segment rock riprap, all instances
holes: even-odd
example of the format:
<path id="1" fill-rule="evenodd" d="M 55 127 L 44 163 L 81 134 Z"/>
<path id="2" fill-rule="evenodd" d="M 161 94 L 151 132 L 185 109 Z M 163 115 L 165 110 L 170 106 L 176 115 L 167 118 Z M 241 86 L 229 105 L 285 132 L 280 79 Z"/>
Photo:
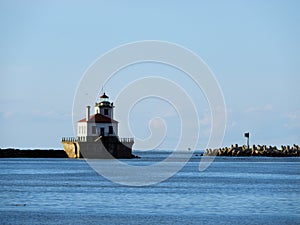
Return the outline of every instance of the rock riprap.
<path id="1" fill-rule="evenodd" d="M 294 144 L 293 146 L 288 146 L 290 145 L 284 146 L 282 145 L 280 149 L 279 149 L 275 146 L 271 146 L 267 147 L 266 145 L 252 145 L 251 149 L 247 145 L 239 146 L 236 144 L 229 147 L 220 148 L 216 149 L 208 149 L 206 150 L 204 155 L 207 156 L 258 156 L 279 157 L 295 157 L 300 156 L 300 149 L 298 145 Z"/>

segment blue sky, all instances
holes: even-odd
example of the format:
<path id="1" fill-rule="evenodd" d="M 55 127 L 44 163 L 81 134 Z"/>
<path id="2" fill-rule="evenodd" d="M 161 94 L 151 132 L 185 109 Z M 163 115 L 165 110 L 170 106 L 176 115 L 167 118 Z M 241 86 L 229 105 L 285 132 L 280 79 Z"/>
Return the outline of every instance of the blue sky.
<path id="1" fill-rule="evenodd" d="M 144 40 L 161 40 L 177 43 L 193 51 L 203 59 L 214 73 L 223 91 L 227 109 L 227 126 L 223 146 L 235 143 L 245 144 L 243 136 L 244 131 L 251 131 L 251 143 L 273 145 L 300 143 L 300 100 L 299 96 L 300 72 L 300 18 L 298 1 L 78 1 L 0 1 L 0 74 L 1 78 L 0 89 L 0 147 L 43 148 L 61 148 L 60 142 L 61 136 L 73 136 L 72 117 L 72 107 L 74 95 L 79 82 L 85 71 L 94 60 L 112 48 L 130 42 Z M 159 110 L 151 113 L 147 106 L 158 109 L 165 109 L 164 103 L 155 100 L 133 110 L 132 128 L 144 139 L 148 134 L 147 121 L 151 115 L 159 114 Z M 204 149 L 210 125 L 208 107 L 203 96 L 199 96 L 199 119 L 203 129 L 197 149 Z M 179 130 L 168 133 L 164 142 L 159 148 L 172 149 Z M 107 86 L 107 92 L 113 100 L 118 90 L 118 78 L 113 83 Z M 173 120 L 177 117 L 165 120 L 171 124 L 177 124 Z M 120 126 L 120 136 L 131 135 L 123 132 Z M 147 64 L 144 69 L 151 72 L 151 68 Z M 166 77 L 173 79 L 171 70 Z M 188 90 L 190 83 L 183 84 Z M 130 71 L 137 74 L 138 69 Z M 144 109 L 149 113 L 146 117 Z M 144 148 L 139 144 L 136 148 Z"/>

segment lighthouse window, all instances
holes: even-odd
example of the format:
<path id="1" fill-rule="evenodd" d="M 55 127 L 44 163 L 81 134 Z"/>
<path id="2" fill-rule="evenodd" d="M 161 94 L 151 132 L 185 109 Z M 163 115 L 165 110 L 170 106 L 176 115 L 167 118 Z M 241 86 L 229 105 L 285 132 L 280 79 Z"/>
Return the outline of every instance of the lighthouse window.
<path id="1" fill-rule="evenodd" d="M 104 115 L 108 115 L 108 109 L 104 109 Z"/>
<path id="2" fill-rule="evenodd" d="M 96 126 L 92 126 L 92 134 L 96 134 Z"/>

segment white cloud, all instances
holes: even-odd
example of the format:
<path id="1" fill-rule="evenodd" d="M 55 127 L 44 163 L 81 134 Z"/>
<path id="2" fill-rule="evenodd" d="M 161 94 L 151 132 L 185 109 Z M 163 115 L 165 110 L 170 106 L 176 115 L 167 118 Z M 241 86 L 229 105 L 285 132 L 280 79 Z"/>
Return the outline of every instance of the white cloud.
<path id="1" fill-rule="evenodd" d="M 296 120 L 300 120 L 300 111 L 293 111 L 295 112 L 290 112 L 287 116 L 289 119 L 295 121 Z"/>
<path id="2" fill-rule="evenodd" d="M 168 106 L 164 106 L 161 110 L 161 115 L 164 117 L 173 117 L 178 115 L 177 111 L 170 105 L 166 105 Z"/>
<path id="3" fill-rule="evenodd" d="M 267 104 L 265 105 L 260 107 L 254 106 L 252 106 L 246 109 L 245 111 L 246 113 L 261 112 L 268 112 L 273 111 L 274 108 L 273 107 L 271 104 Z"/>
<path id="4" fill-rule="evenodd" d="M 211 124 L 211 118 L 212 120 L 211 115 L 211 114 L 209 110 L 205 110 L 203 114 L 203 116 L 201 116 L 199 121 L 201 126 L 206 126 Z"/>
<path id="5" fill-rule="evenodd" d="M 300 128 L 300 110 L 296 110 L 298 111 L 294 111 L 287 114 L 286 116 L 288 120 L 288 121 L 289 122 L 285 123 L 285 127 L 290 128 Z"/>
<path id="6" fill-rule="evenodd" d="M 9 118 L 13 116 L 13 112 L 9 111 L 4 111 L 6 112 L 1 112 L 1 117 L 5 119 Z"/>
<path id="7" fill-rule="evenodd" d="M 233 128 L 237 126 L 238 123 L 235 121 L 230 122 L 227 126 L 227 129 Z"/>

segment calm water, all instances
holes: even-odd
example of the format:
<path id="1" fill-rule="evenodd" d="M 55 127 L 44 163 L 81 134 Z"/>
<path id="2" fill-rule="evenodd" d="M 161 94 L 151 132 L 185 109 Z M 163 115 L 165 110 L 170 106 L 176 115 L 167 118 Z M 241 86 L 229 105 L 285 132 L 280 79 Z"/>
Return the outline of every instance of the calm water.
<path id="1" fill-rule="evenodd" d="M 204 172 L 198 172 L 200 157 L 195 155 L 186 166 L 175 176 L 162 183 L 148 187 L 129 187 L 111 183 L 96 173 L 84 160 L 64 159 L 0 159 L 0 224 L 300 224 L 300 158 L 232 158 L 218 157 L 210 167 Z M 127 160 L 134 164 L 154 163 L 164 158 L 165 154 L 141 153 L 136 153 L 143 158 Z"/>

